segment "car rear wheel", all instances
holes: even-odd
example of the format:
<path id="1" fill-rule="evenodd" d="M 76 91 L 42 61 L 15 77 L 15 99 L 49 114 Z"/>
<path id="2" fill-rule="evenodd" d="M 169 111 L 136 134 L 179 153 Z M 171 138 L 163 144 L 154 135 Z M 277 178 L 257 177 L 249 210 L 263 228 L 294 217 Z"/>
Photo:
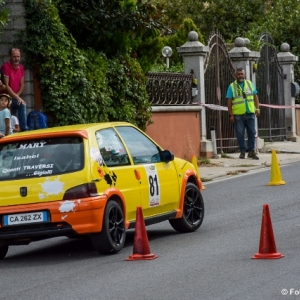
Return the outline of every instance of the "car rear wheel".
<path id="1" fill-rule="evenodd" d="M 102 231 L 99 233 L 91 234 L 90 238 L 95 250 L 102 254 L 111 254 L 119 252 L 123 248 L 125 241 L 126 237 L 125 224 L 123 212 L 119 204 L 115 200 L 110 200 L 107 204 L 105 210 L 102 228 Z"/>
<path id="2" fill-rule="evenodd" d="M 191 232 L 197 230 L 201 225 L 203 221 L 204 217 L 204 203 L 203 198 L 201 193 L 196 185 L 192 183 L 188 183 L 186 186 L 184 199 L 183 214 L 181 218 L 177 219 L 173 219 L 169 220 L 170 224 L 176 231 L 181 232 Z"/>
<path id="3" fill-rule="evenodd" d="M 2 245 L 2 247 L 0 244 L 0 260 L 4 258 L 6 255 L 8 251 L 8 247 L 10 246 L 6 245 Z M 0 243 L 1 245 L 1 241 Z"/>

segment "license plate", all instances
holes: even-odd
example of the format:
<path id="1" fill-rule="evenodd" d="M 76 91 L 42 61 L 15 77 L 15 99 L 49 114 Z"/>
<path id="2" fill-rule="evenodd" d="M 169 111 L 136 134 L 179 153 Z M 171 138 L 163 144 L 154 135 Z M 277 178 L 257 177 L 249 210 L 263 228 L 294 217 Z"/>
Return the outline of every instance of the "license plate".
<path id="1" fill-rule="evenodd" d="M 3 217 L 3 226 L 17 225 L 22 224 L 26 224 L 44 222 L 48 222 L 48 214 L 46 211 L 42 211 L 40 212 L 34 212 L 17 214 L 5 215 Z"/>

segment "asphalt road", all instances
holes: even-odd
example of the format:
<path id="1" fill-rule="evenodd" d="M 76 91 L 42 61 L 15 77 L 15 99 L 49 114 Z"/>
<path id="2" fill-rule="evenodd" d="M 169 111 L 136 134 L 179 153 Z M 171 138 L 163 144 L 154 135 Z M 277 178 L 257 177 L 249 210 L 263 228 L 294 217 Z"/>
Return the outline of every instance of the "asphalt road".
<path id="1" fill-rule="evenodd" d="M 167 222 L 147 227 L 151 252 L 158 255 L 157 259 L 149 261 L 125 261 L 132 252 L 134 231 L 129 232 L 125 247 L 118 255 L 102 256 L 96 253 L 88 240 L 60 238 L 34 243 L 27 246 L 11 247 L 6 258 L 0 262 L 0 299 L 21 300 L 26 299 L 64 299 L 111 299 L 183 300 L 192 299 L 233 300 L 280 299 L 300 299 L 299 264 L 300 250 L 300 213 L 299 176 L 300 162 L 281 167 L 282 178 L 288 183 L 280 186 L 267 186 L 269 179 L 269 170 L 260 170 L 256 173 L 247 174 L 206 184 L 206 189 L 203 193 L 206 207 L 206 213 L 203 225 L 197 232 L 188 234 L 177 234 Z M 284 259 L 254 260 L 250 258 L 258 252 L 261 226 L 263 204 L 269 204 L 277 251 L 285 255 Z"/>

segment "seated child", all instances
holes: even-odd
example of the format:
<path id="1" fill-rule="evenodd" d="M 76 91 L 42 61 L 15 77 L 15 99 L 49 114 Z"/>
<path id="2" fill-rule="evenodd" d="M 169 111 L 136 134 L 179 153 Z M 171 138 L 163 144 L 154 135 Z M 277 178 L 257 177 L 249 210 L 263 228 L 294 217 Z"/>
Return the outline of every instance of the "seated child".
<path id="1" fill-rule="evenodd" d="M 11 116 L 11 127 L 13 131 L 13 133 L 15 133 L 20 132 L 20 128 L 18 118 L 16 116 L 12 115 Z"/>
<path id="2" fill-rule="evenodd" d="M 11 116 L 11 128 L 13 133 L 15 133 L 20 132 L 20 128 L 18 118 L 16 116 L 12 115 Z M 11 112 L 11 105 L 12 101 L 9 101 L 8 106 L 9 111 L 10 109 L 10 114 Z"/>

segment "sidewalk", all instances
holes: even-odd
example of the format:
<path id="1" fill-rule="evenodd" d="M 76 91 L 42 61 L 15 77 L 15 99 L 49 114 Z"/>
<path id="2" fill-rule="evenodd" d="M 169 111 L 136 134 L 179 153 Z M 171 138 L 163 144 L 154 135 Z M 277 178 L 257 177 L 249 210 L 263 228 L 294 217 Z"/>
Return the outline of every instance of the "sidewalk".
<path id="1" fill-rule="evenodd" d="M 253 160 L 247 157 L 247 152 L 245 159 L 239 159 L 239 153 L 231 153 L 226 155 L 226 158 L 221 158 L 221 154 L 218 158 L 213 158 L 209 159 L 209 164 L 202 163 L 199 167 L 200 176 L 205 185 L 205 181 L 210 181 L 214 179 L 226 176 L 235 176 L 241 174 L 246 173 L 251 170 L 262 168 L 270 168 L 272 161 L 272 150 L 276 150 L 278 162 L 279 166 L 297 161 L 300 161 L 300 142 L 293 142 L 285 141 L 281 142 L 265 143 L 264 147 L 258 152 L 259 160 Z"/>

